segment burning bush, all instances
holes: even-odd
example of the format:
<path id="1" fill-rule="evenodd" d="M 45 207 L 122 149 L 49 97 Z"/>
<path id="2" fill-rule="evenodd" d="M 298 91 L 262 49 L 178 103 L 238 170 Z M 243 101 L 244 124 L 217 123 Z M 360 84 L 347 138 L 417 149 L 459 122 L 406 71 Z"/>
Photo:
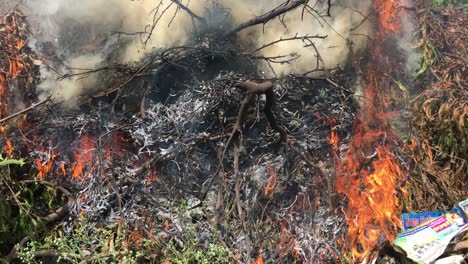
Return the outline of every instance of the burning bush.
<path id="1" fill-rule="evenodd" d="M 437 182 L 458 184 L 448 196 L 450 204 L 463 195 L 461 176 L 467 166 L 462 159 L 466 151 L 465 112 L 464 71 L 459 60 L 449 60 L 447 72 L 440 72 L 445 41 L 437 42 L 430 31 L 422 31 L 423 66 L 418 73 L 428 83 L 431 72 L 437 80 L 435 89 L 414 99 L 424 116 L 415 118 L 418 135 L 409 137 L 409 90 L 415 55 L 409 44 L 414 9 L 402 1 L 374 0 L 370 6 L 361 1 L 272 1 L 167 1 L 148 2 L 117 0 L 112 5 L 102 0 L 85 0 L 79 3 L 69 0 L 28 1 L 19 7 L 28 17 L 17 11 L 4 14 L 0 38 L 5 56 L 0 59 L 0 113 L 3 151 L 14 164 L 12 157 L 24 157 L 28 162 L 21 169 L 10 163 L 0 181 L 0 192 L 7 198 L 0 200 L 0 209 L 21 223 L 22 231 L 11 227 L 11 220 L 0 218 L 3 229 L 15 234 L 2 249 L 7 261 L 32 262 L 41 258 L 58 262 L 103 261 L 181 263 L 211 262 L 333 263 L 343 261 L 355 262 L 369 260 L 388 242 L 393 240 L 401 225 L 399 216 L 405 205 L 405 188 L 414 162 L 418 163 L 415 189 L 435 174 L 448 175 Z M 26 20 L 31 21 L 37 33 L 29 36 Z M 418 137 L 424 153 L 418 154 Z M 401 134 L 414 144 L 404 144 Z M 421 194 L 412 191 L 411 200 Z M 464 55 L 450 53 L 450 58 Z M 440 132 L 450 127 L 451 133 Z"/>

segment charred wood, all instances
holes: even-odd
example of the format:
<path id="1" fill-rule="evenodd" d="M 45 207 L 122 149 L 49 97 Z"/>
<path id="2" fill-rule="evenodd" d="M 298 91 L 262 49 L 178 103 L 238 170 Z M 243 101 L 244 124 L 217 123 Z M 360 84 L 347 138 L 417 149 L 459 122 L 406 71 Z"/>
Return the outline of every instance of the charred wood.
<path id="1" fill-rule="evenodd" d="M 237 26 L 230 31 L 225 35 L 229 36 L 235 34 L 249 27 L 254 26 L 260 24 L 264 24 L 273 19 L 287 12 L 307 3 L 309 1 L 307 0 L 297 0 L 293 1 L 287 1 L 285 5 L 282 5 L 260 16 L 256 17 Z"/>

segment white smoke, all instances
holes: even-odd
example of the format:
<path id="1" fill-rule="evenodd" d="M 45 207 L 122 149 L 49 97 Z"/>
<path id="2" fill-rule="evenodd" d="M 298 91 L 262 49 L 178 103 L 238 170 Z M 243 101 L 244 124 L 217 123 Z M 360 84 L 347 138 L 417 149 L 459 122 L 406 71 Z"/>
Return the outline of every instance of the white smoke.
<path id="1" fill-rule="evenodd" d="M 319 1 L 309 4 L 318 12 L 310 14 L 302 8 L 298 8 L 287 13 L 285 17 L 268 22 L 265 26 L 261 25 L 247 29 L 240 33 L 244 43 L 251 41 L 257 47 L 282 38 L 286 38 L 296 36 L 312 36 L 316 35 L 327 36 L 324 40 L 317 39 L 313 41 L 325 65 L 320 65 L 330 68 L 347 63 L 351 42 L 354 52 L 365 46 L 367 39 L 368 23 L 360 24 L 368 12 L 370 1 L 363 0 L 361 1 L 332 1 L 331 16 L 327 16 L 328 6 L 327 1 Z M 273 56 L 295 54 L 300 56 L 298 60 L 288 64 L 271 64 L 273 70 L 280 75 L 292 73 L 300 74 L 315 68 L 317 54 L 312 47 L 304 47 L 305 43 L 300 41 L 281 42 L 262 51 L 264 56 Z M 247 1 L 225 0 L 233 11 L 233 16 L 238 24 L 263 13 L 284 2 L 279 0 L 269 1 Z M 264 69 L 269 73 L 269 67 Z"/>
<path id="2" fill-rule="evenodd" d="M 139 61 L 154 49 L 186 44 L 190 41 L 194 27 L 198 22 L 170 0 L 153 1 L 145 0 L 27 0 L 27 13 L 32 19 L 32 23 L 38 27 L 36 36 L 39 43 L 48 43 L 58 52 L 64 65 L 58 71 L 72 74 L 80 72 L 74 68 L 94 68 L 113 63 L 129 63 Z M 283 38 L 299 35 L 328 35 L 325 40 L 313 40 L 326 67 L 331 68 L 347 63 L 351 42 L 354 52 L 365 45 L 368 25 L 362 22 L 370 6 L 369 0 L 344 0 L 332 1 L 331 16 L 326 16 L 327 6 L 326 1 L 318 0 L 317 3 L 308 2 L 318 12 L 310 14 L 299 8 L 287 13 L 281 20 L 277 18 L 264 25 L 260 25 L 246 29 L 238 34 L 240 41 L 247 50 Z M 204 16 L 208 10 L 212 10 L 214 2 L 230 11 L 234 24 L 239 24 L 279 6 L 284 0 L 193 0 L 181 2 L 198 15 Z M 313 48 L 304 46 L 303 41 L 290 41 L 276 44 L 261 51 L 263 56 L 298 55 L 299 59 L 287 64 L 258 65 L 268 75 L 273 75 L 272 69 L 276 74 L 303 73 L 315 67 L 317 54 Z M 47 78 L 39 87 L 45 94 L 51 94 L 58 100 L 70 100 L 90 89 L 99 89 L 96 76 L 83 79 L 73 77 L 60 81 L 55 80 L 52 73 L 43 71 L 42 77 Z M 149 39 L 143 44 L 147 37 L 147 33 L 133 35 L 121 34 L 119 38 L 111 32 L 129 33 L 148 32 L 154 21 L 158 22 Z"/>

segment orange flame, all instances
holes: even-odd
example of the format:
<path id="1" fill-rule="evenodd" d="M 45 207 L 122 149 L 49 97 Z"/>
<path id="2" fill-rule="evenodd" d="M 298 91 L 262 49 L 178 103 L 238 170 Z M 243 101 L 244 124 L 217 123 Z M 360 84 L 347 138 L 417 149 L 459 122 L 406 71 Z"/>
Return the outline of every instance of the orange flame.
<path id="1" fill-rule="evenodd" d="M 382 30 L 385 32 L 391 31 L 392 32 L 398 32 L 400 28 L 399 10 L 401 6 L 398 0 L 378 0 L 373 3 L 375 3 L 375 7 L 379 12 L 378 20 Z"/>
<path id="2" fill-rule="evenodd" d="M 22 61 L 21 50 L 27 42 L 20 38 L 15 37 L 19 31 L 17 22 L 15 16 L 5 15 L 2 22 L 4 26 L 4 32 L 5 36 L 2 51 L 5 55 L 4 57 L 8 60 L 8 64 L 0 70 L 0 118 L 6 117 L 10 112 L 10 102 L 13 96 L 12 89 L 13 85 L 12 82 L 16 77 L 22 73 L 25 68 L 25 64 Z M 11 156 L 14 150 L 12 142 L 6 139 L 3 148 L 4 152 L 9 156 Z M 0 125 L 0 131 L 5 138 L 6 132 L 6 128 Z"/>
<path id="3" fill-rule="evenodd" d="M 43 162 L 42 162 L 40 158 L 36 158 L 35 162 L 38 170 L 39 171 L 37 175 L 38 180 L 43 180 L 50 172 L 54 164 L 54 161 L 58 154 L 56 154 L 54 150 L 51 150 L 50 156 L 47 161 Z M 42 152 L 48 155 L 42 147 L 40 151 L 41 152 Z"/>
<path id="4" fill-rule="evenodd" d="M 262 253 L 260 252 L 258 256 L 252 264 L 263 264 L 264 262 L 263 263 Z"/>
<path id="5" fill-rule="evenodd" d="M 377 151 L 378 159 L 372 162 L 370 169 L 359 169 L 360 163 L 356 161 L 353 157 L 348 156 L 348 160 L 344 161 L 342 171 L 352 171 L 352 173 L 338 177 L 337 182 L 337 190 L 342 193 L 345 193 L 349 200 L 348 208 L 349 212 L 347 223 L 349 227 L 348 232 L 348 236 L 352 255 L 359 260 L 365 258 L 378 244 L 382 232 L 388 240 L 393 241 L 398 230 L 401 226 L 401 221 L 399 217 L 400 203 L 395 187 L 404 176 L 403 173 L 398 165 L 385 147 L 378 147 Z"/>
<path id="6" fill-rule="evenodd" d="M 277 181 L 277 175 L 276 173 L 271 166 L 267 166 L 267 169 L 270 175 L 270 177 L 267 185 L 265 189 L 265 193 L 264 193 L 266 197 L 271 198 L 272 195 L 275 189 Z"/>
<path id="7" fill-rule="evenodd" d="M 376 70 L 389 68 L 389 56 L 385 57 L 384 42 L 392 39 L 392 36 L 399 32 L 401 23 L 398 0 L 374 0 L 374 7 L 377 12 L 379 29 L 375 37 L 376 41 L 370 45 L 372 61 L 367 68 L 367 72 L 362 79 L 362 85 L 365 90 L 365 95 L 360 112 L 360 119 L 367 122 L 356 126 L 355 136 L 345 159 L 338 163 L 336 185 L 337 191 L 344 194 L 348 198 L 347 213 L 347 220 L 348 230 L 346 238 L 345 250 L 350 252 L 355 262 L 359 262 L 369 257 L 379 244 L 385 240 L 393 241 L 401 225 L 400 187 L 404 181 L 404 173 L 392 153 L 396 146 L 391 144 L 395 136 L 387 119 L 397 117 L 397 113 L 386 110 L 391 105 L 386 88 L 384 74 Z M 331 144 L 335 145 L 333 130 L 329 140 Z"/>
<path id="8" fill-rule="evenodd" d="M 335 130 L 332 130 L 330 136 L 328 137 L 328 141 L 331 146 L 332 144 L 333 150 L 338 150 L 339 139 L 337 134 Z"/>
<path id="9" fill-rule="evenodd" d="M 77 180 L 84 175 L 84 170 L 87 164 L 90 163 L 93 159 L 94 154 L 93 151 L 95 147 L 95 142 L 91 140 L 89 136 L 88 135 L 84 135 L 81 140 L 81 142 L 80 146 L 76 152 L 75 155 L 75 163 L 73 167 L 72 173 L 72 177 L 76 180 Z"/>
<path id="10" fill-rule="evenodd" d="M 4 152 L 9 156 L 11 156 L 14 150 L 14 148 L 12 142 L 10 140 L 6 140 L 6 145 L 4 147 Z"/>

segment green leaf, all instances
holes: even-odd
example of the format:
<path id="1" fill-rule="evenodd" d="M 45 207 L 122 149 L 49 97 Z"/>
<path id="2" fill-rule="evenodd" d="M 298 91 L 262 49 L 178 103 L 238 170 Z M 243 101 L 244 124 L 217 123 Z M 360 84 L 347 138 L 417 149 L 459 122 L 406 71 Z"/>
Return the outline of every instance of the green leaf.
<path id="1" fill-rule="evenodd" d="M 423 57 L 422 64 L 420 69 L 419 70 L 416 74 L 416 77 L 420 76 L 420 75 L 426 71 L 429 65 L 428 66 L 428 61 L 427 56 L 424 52 Z"/>
<path id="2" fill-rule="evenodd" d="M 14 165 L 18 165 L 22 166 L 25 165 L 24 159 L 18 159 L 20 160 L 15 159 L 11 159 L 7 158 L 3 159 L 2 157 L 2 160 L 0 162 L 0 166 Z"/>
<path id="3" fill-rule="evenodd" d="M 9 203 L 8 200 L 4 199 L 0 199 L 0 232 L 6 232 L 10 231 L 9 228 L 9 222 L 12 220 L 10 219 L 11 213 L 11 208 Z"/>
<path id="4" fill-rule="evenodd" d="M 407 91 L 406 87 L 399 81 L 395 81 L 395 82 L 399 89 L 403 91 Z"/>

